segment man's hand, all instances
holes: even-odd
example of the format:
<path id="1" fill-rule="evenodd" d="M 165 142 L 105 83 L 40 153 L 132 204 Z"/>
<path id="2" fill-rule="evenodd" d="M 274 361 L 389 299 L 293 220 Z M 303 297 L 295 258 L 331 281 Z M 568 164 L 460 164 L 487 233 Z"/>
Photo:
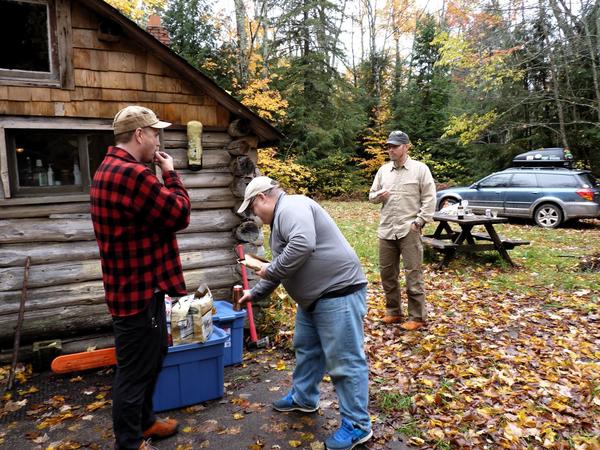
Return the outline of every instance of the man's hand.
<path id="1" fill-rule="evenodd" d="M 256 270 L 255 273 L 261 278 L 265 279 L 267 274 L 267 267 L 270 265 L 267 263 L 263 263 L 263 264 L 260 270 Z"/>
<path id="2" fill-rule="evenodd" d="M 422 228 L 423 227 L 419 226 L 417 222 L 412 222 L 411 225 L 411 230 L 417 232 L 421 233 Z"/>
<path id="3" fill-rule="evenodd" d="M 245 291 L 243 295 L 238 301 L 237 303 L 240 307 L 244 305 L 246 302 L 251 301 L 252 301 L 252 296 L 250 292 L 251 291 Z"/>
<path id="4" fill-rule="evenodd" d="M 391 193 L 387 190 L 382 190 L 377 194 L 376 198 L 380 201 L 384 202 L 385 201 L 390 197 Z"/>
<path id="5" fill-rule="evenodd" d="M 164 152 L 157 151 L 154 155 L 154 159 L 156 163 L 160 168 L 162 172 L 170 171 L 174 170 L 174 164 L 172 156 Z"/>

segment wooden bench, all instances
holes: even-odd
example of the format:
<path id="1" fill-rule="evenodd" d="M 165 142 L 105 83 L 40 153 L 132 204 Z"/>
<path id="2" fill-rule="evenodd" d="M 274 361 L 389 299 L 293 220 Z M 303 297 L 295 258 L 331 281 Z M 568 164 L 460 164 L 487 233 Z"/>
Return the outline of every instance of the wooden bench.
<path id="1" fill-rule="evenodd" d="M 450 249 L 455 250 L 458 245 L 448 240 L 443 240 L 437 239 L 430 237 L 423 236 L 422 239 L 423 244 L 431 247 L 437 250 L 445 251 Z"/>
<path id="2" fill-rule="evenodd" d="M 503 236 L 499 236 L 502 243 L 507 250 L 510 250 L 517 246 L 524 245 L 529 245 L 530 243 L 529 241 L 517 239 L 510 239 Z M 492 241 L 491 237 L 486 233 L 472 233 L 472 235 L 475 239 L 488 241 Z"/>
<path id="3" fill-rule="evenodd" d="M 453 257 L 458 245 L 448 240 L 443 240 L 432 238 L 433 237 L 422 236 L 422 243 L 425 245 L 443 253 L 444 256 L 438 265 L 438 268 L 443 268 L 441 267 L 447 266 L 452 257 Z"/>

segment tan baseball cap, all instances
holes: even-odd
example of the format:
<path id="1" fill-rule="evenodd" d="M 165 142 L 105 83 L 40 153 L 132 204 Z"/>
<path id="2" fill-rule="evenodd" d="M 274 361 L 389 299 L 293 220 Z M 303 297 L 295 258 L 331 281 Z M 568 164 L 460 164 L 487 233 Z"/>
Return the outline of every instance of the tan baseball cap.
<path id="1" fill-rule="evenodd" d="M 122 109 L 115 115 L 113 123 L 114 134 L 117 135 L 140 128 L 150 127 L 160 129 L 165 128 L 171 125 L 172 123 L 160 121 L 152 110 L 141 106 L 134 105 L 132 106 L 128 106 Z"/>
<path id="2" fill-rule="evenodd" d="M 253 198 L 259 193 L 267 191 L 272 188 L 278 186 L 278 183 L 270 178 L 265 176 L 259 176 L 252 179 L 245 189 L 244 200 L 242 204 L 238 210 L 238 213 L 243 213 L 248 207 Z"/>

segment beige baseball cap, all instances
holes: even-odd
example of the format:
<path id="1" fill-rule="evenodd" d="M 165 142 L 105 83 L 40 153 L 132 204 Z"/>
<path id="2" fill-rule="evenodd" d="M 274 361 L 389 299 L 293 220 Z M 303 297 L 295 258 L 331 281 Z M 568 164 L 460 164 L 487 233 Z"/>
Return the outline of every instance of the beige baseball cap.
<path id="1" fill-rule="evenodd" d="M 128 106 L 120 110 L 114 117 L 113 124 L 114 134 L 117 135 L 140 128 L 150 127 L 160 129 L 165 128 L 171 125 L 172 123 L 160 121 L 152 110 L 141 106 L 134 105 L 132 106 Z"/>
<path id="2" fill-rule="evenodd" d="M 243 213 L 248 207 L 253 198 L 259 193 L 267 191 L 272 188 L 278 186 L 278 183 L 270 178 L 265 176 L 259 176 L 252 179 L 245 189 L 244 200 L 239 209 L 238 208 L 238 213 Z"/>

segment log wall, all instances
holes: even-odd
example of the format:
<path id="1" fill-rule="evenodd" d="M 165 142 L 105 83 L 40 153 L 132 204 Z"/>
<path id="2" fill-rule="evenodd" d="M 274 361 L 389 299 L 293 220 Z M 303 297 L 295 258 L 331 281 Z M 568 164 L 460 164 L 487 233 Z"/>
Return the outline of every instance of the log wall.
<path id="1" fill-rule="evenodd" d="M 12 345 L 23 281 L 24 265 L 27 256 L 31 257 L 25 317 L 23 322 L 21 342 L 26 345 L 38 340 L 65 338 L 110 330 L 111 319 L 105 304 L 100 262 L 89 211 L 89 202 L 82 202 L 79 195 L 73 202 L 49 203 L 11 206 L 7 200 L 0 208 L 0 352 L 8 350 Z M 240 177 L 232 174 L 235 158 L 248 158 L 256 160 L 256 149 L 251 147 L 243 156 L 233 155 L 227 150 L 235 141 L 226 133 L 210 132 L 202 135 L 203 152 L 202 170 L 189 171 L 187 161 L 187 138 L 184 130 L 165 130 L 163 142 L 166 151 L 174 157 L 176 169 L 181 176 L 192 200 L 192 213 L 189 227 L 177 234 L 186 283 L 189 291 L 193 291 L 202 282 L 207 282 L 216 298 L 230 298 L 232 285 L 240 283 L 240 275 L 234 248 L 239 241 L 236 237 L 240 223 L 249 223 L 235 213 L 242 199 L 231 189 L 239 184 Z M 243 234 L 242 243 L 249 239 L 248 248 L 255 251 L 262 242 L 259 232 L 248 239 Z M 255 173 L 242 175 L 249 181 Z"/>
<path id="2" fill-rule="evenodd" d="M 256 169 L 258 137 L 252 135 L 247 119 L 230 120 L 238 110 L 230 105 L 226 109 L 196 83 L 188 80 L 133 39 L 123 36 L 117 43 L 99 39 L 98 26 L 104 19 L 85 6 L 85 2 L 64 0 L 57 3 L 72 25 L 67 30 L 71 59 L 63 68 L 69 69 L 68 82 L 61 87 L 2 83 L 0 87 L 0 116 L 27 116 L 32 128 L 48 127 L 60 120 L 86 119 L 84 128 L 96 120 L 106 129 L 106 119 L 111 120 L 119 109 L 132 104 L 141 104 L 154 110 L 160 118 L 175 124 L 165 131 L 162 141 L 165 150 L 174 157 L 175 166 L 189 192 L 192 203 L 191 226 L 177 234 L 187 287 L 192 292 L 201 282 L 207 282 L 216 298 L 230 298 L 232 285 L 241 283 L 235 245 L 242 241 L 248 251 L 261 252 L 262 233 L 248 215 L 236 215 L 246 184 L 259 173 Z M 90 333 L 110 333 L 111 319 L 105 304 L 99 256 L 89 212 L 89 198 L 86 194 L 8 199 L 0 182 L 0 355 L 6 355 L 12 347 L 22 288 L 25 260 L 29 256 L 31 260 L 24 320 L 21 332 L 21 342 L 26 348 L 36 341 L 48 339 L 76 339 L 82 343 Z M 188 169 L 186 124 L 189 120 L 198 120 L 204 124 L 202 168 L 197 172 Z M 0 151 L 0 177 L 6 176 L 6 154 Z M 5 138 L 0 127 L 0 140 Z"/>

